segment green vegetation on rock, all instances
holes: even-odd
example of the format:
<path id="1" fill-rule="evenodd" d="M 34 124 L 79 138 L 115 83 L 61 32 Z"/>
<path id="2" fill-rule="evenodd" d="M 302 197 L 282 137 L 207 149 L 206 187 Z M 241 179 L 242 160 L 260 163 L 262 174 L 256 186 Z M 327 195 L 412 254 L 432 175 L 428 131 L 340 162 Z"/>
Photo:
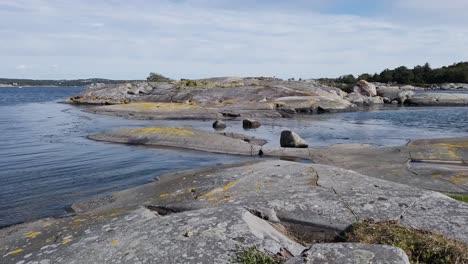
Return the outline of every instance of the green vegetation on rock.
<path id="1" fill-rule="evenodd" d="M 444 236 L 425 231 L 414 230 L 401 226 L 396 222 L 392 221 L 386 222 L 375 223 L 368 221 L 354 223 L 349 231 L 345 234 L 344 238 L 346 242 L 350 242 L 370 244 L 383 244 L 398 247 L 404 250 L 412 263 L 425 264 L 443 264 L 468 263 L 468 246 L 461 242 L 445 238 Z"/>
<path id="2" fill-rule="evenodd" d="M 259 250 L 255 247 L 249 247 L 251 248 L 247 248 L 243 249 L 237 253 L 236 257 L 233 262 L 235 263 L 244 264 L 279 264 L 284 263 L 283 261 L 276 257 L 275 256 L 271 256 Z"/>
<path id="3" fill-rule="evenodd" d="M 466 194 L 445 194 L 448 196 L 456 200 L 468 203 L 468 195 Z"/>
<path id="4" fill-rule="evenodd" d="M 180 88 L 192 87 L 209 88 L 226 88 L 239 87 L 244 86 L 244 83 L 240 81 L 220 82 L 215 82 L 204 80 L 199 80 L 181 79 L 176 85 Z"/>
<path id="5" fill-rule="evenodd" d="M 170 82 L 171 80 L 171 79 L 166 77 L 162 75 L 157 73 L 151 72 L 147 78 L 147 81 L 150 82 Z"/>

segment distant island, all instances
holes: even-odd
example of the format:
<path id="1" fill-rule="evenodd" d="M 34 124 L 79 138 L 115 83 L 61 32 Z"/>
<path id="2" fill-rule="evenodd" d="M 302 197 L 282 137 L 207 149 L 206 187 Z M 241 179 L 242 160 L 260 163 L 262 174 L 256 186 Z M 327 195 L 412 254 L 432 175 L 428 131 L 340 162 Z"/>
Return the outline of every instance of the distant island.
<path id="1" fill-rule="evenodd" d="M 81 79 L 67 80 L 45 80 L 23 79 L 0 78 L 0 87 L 4 86 L 9 87 L 14 86 L 85 86 L 97 83 L 110 84 L 118 84 L 123 83 L 134 82 L 138 80 L 114 80 L 98 78 Z"/>

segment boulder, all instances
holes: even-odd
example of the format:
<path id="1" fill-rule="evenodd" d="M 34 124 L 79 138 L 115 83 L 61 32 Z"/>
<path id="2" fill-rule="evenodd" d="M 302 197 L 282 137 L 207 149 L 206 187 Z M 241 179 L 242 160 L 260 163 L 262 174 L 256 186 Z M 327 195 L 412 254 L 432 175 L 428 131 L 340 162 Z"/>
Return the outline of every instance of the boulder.
<path id="1" fill-rule="evenodd" d="M 374 96 L 376 97 L 369 97 L 365 98 L 367 99 L 365 103 L 368 105 L 383 104 L 384 102 L 384 98 L 379 96 Z"/>
<path id="2" fill-rule="evenodd" d="M 212 125 L 213 128 L 217 130 L 222 130 L 226 128 L 227 126 L 223 121 L 219 120 L 215 121 Z"/>
<path id="3" fill-rule="evenodd" d="M 348 95 L 345 99 L 354 104 L 359 105 L 368 105 L 383 104 L 384 102 L 384 98 L 379 96 L 372 97 L 366 96 L 354 92 L 349 94 Z"/>
<path id="4" fill-rule="evenodd" d="M 325 92 L 326 96 L 292 96 L 277 98 L 274 102 L 276 109 L 284 109 L 289 108 L 294 110 L 299 113 L 306 113 L 329 112 L 337 112 L 347 110 L 352 108 L 352 104 L 348 101 L 343 99 L 339 96 L 330 94 L 332 93 Z"/>
<path id="5" fill-rule="evenodd" d="M 246 129 L 253 129 L 257 128 L 261 126 L 260 122 L 252 119 L 244 119 L 243 122 L 243 128 Z"/>
<path id="6" fill-rule="evenodd" d="M 403 90 L 397 87 L 379 87 L 377 90 L 377 94 L 380 96 L 389 98 L 390 102 L 394 100 L 396 100 L 402 104 L 404 104 L 406 100 L 410 99 L 415 93 L 414 91 L 408 90 Z"/>
<path id="7" fill-rule="evenodd" d="M 353 89 L 355 93 L 363 95 L 372 97 L 377 95 L 377 91 L 375 85 L 372 84 L 364 80 L 359 80 L 361 81 L 357 82 Z"/>
<path id="8" fill-rule="evenodd" d="M 281 147 L 288 148 L 308 148 L 308 144 L 298 135 L 295 133 L 291 131 L 286 130 L 281 133 L 280 143 Z"/>
<path id="9" fill-rule="evenodd" d="M 402 91 L 398 93 L 398 97 L 399 101 L 402 105 L 404 104 L 406 100 L 410 99 L 415 93 L 412 91 Z"/>
<path id="10" fill-rule="evenodd" d="M 349 101 L 351 103 L 358 105 L 363 105 L 366 100 L 364 96 L 360 94 L 354 92 L 349 94 L 348 94 L 346 98 L 345 99 Z"/>

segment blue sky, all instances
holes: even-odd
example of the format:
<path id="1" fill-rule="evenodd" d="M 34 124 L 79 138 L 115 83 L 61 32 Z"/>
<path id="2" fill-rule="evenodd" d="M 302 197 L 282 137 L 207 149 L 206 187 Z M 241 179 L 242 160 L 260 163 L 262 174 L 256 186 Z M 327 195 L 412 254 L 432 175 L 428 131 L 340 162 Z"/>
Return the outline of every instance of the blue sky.
<path id="1" fill-rule="evenodd" d="M 269 76 L 305 78 L 334 77 L 350 73 L 375 72 L 403 65 L 410 67 L 427 62 L 435 67 L 468 60 L 468 17 L 468 1 L 464 0 L 359 0 L 298 0 L 294 1 L 276 0 L 161 0 L 145 1 L 103 0 L 99 1 L 85 0 L 0 0 L 0 77 L 54 79 L 99 77 L 119 79 L 143 79 L 153 70 L 174 78 L 198 78 L 214 76 Z"/>

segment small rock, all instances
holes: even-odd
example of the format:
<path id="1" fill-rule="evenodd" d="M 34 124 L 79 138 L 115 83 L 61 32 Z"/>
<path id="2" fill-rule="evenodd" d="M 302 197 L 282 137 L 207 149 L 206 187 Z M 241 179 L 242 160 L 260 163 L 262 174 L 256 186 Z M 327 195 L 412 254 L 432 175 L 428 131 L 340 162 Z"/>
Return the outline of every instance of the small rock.
<path id="1" fill-rule="evenodd" d="M 384 103 L 384 98 L 383 98 L 379 96 L 374 96 L 376 97 L 368 97 L 366 103 L 367 104 L 369 105 L 382 104 Z"/>
<path id="2" fill-rule="evenodd" d="M 253 129 L 257 128 L 261 126 L 260 122 L 255 120 L 249 119 L 244 119 L 243 122 L 243 128 L 246 129 Z"/>
<path id="3" fill-rule="evenodd" d="M 281 133 L 280 143 L 281 147 L 288 148 L 308 148 L 308 144 L 298 135 L 295 133 L 291 131 L 286 130 Z"/>
<path id="4" fill-rule="evenodd" d="M 227 126 L 223 121 L 219 120 L 218 120 L 214 122 L 212 126 L 214 129 L 218 130 L 222 130 L 226 128 Z"/>
<path id="5" fill-rule="evenodd" d="M 184 237 L 192 237 L 193 236 L 193 232 L 191 231 L 186 231 L 188 232 L 184 233 Z"/>

